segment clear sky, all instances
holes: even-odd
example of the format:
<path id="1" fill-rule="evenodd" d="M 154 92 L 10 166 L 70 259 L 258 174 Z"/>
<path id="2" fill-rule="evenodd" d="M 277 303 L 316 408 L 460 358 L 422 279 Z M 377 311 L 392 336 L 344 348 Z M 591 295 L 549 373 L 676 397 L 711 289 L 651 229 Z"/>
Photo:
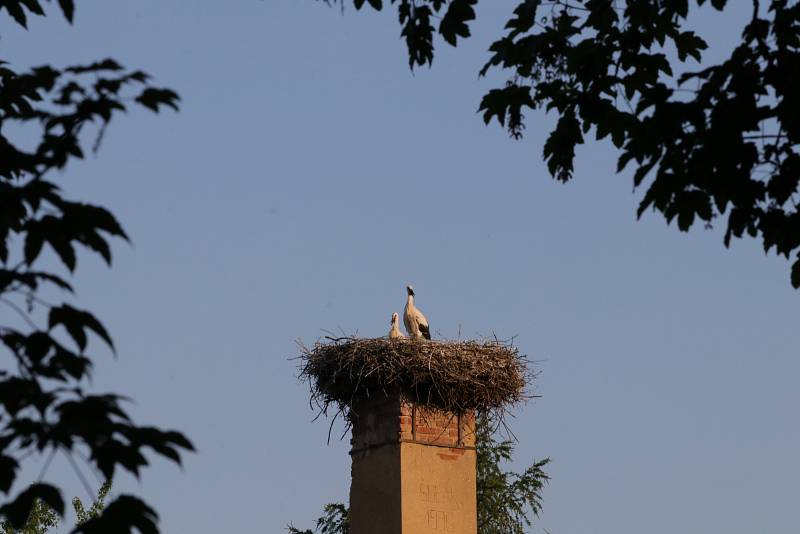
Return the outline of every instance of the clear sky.
<path id="1" fill-rule="evenodd" d="M 182 429 L 199 448 L 181 469 L 159 459 L 139 481 L 120 476 L 114 491 L 136 491 L 157 507 L 167 533 L 279 533 L 288 522 L 308 527 L 326 502 L 347 499 L 349 480 L 348 438 L 326 445 L 327 421 L 312 422 L 307 387 L 296 379 L 296 339 L 311 343 L 328 329 L 368 336 L 385 335 L 392 311 L 402 312 L 405 284 L 412 282 L 436 337 L 514 335 L 522 352 L 539 362 L 538 399 L 519 409 L 511 425 L 519 440 L 516 469 L 549 455 L 551 480 L 535 532 L 632 534 L 797 532 L 800 435 L 799 402 L 800 293 L 790 288 L 788 264 L 747 241 L 723 248 L 720 229 L 682 234 L 651 213 L 637 223 L 630 175 L 615 176 L 615 154 L 609 144 L 591 142 L 579 150 L 574 182 L 563 186 L 548 178 L 540 150 L 555 117 L 529 112 L 526 139 L 515 143 L 499 127 L 485 127 L 476 111 L 482 93 L 498 80 L 479 80 L 476 74 L 515 3 L 504 0 L 481 3 L 475 37 L 454 51 L 441 45 L 433 67 L 410 72 L 394 14 L 345 13 L 312 0 L 148 0 L 79 2 L 74 27 L 57 15 L 31 22 L 29 32 L 15 29 L 3 13 L 2 56 L 17 66 L 87 62 L 108 56 L 147 72 L 182 95 L 182 111 L 155 116 L 142 111 L 116 118 L 98 155 L 72 166 L 58 179 L 72 196 L 111 207 L 132 237 L 133 245 L 117 244 L 113 269 L 88 256 L 79 259 L 78 304 L 95 311 L 112 331 L 120 356 L 98 358 L 94 389 L 129 394 L 137 421 Z M 735 44 L 751 3 L 737 0 L 732 11 L 721 15 L 704 8 L 692 21 L 713 45 L 707 57 L 718 58 Z M 64 458 L 58 456 L 46 475 L 82 497 L 86 492 Z M 36 477 L 42 460 L 34 460 L 19 483 Z"/>

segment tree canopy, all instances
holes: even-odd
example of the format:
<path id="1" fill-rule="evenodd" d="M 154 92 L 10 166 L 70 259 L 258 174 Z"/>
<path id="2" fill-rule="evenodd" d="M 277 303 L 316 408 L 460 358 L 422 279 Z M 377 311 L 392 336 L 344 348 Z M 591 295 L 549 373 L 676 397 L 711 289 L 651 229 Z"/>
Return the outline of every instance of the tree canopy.
<path id="1" fill-rule="evenodd" d="M 147 463 L 146 449 L 179 463 L 181 450 L 192 450 L 192 445 L 181 433 L 135 424 L 122 407 L 123 398 L 116 394 L 88 394 L 85 389 L 92 367 L 93 339 L 101 341 L 114 352 L 112 337 L 98 318 L 67 300 L 53 301 L 51 297 L 74 292 L 68 277 L 75 271 L 80 248 L 99 255 L 111 265 L 111 238 L 127 239 L 127 235 L 112 213 L 103 207 L 69 199 L 49 177 L 76 158 L 83 158 L 88 142 L 96 150 L 112 117 L 134 105 L 157 111 L 165 106 L 177 109 L 178 95 L 170 90 L 151 85 L 147 73 L 126 69 L 111 58 L 89 64 L 57 68 L 47 65 L 16 73 L 7 62 L 0 63 L 0 303 L 8 313 L 0 326 L 0 341 L 13 360 L 0 370 L 0 490 L 8 496 L 17 477 L 20 462 L 34 454 L 50 457 L 60 451 L 68 457 L 84 457 L 110 481 L 118 467 L 137 475 Z M 136 496 L 120 495 L 96 517 L 88 517 L 72 532 L 158 532 L 156 512 Z M 39 480 L 0 505 L 0 519 L 8 529 L 20 529 L 42 505 L 62 516 L 65 505 L 59 487 Z M 5 0 L 0 5 L 18 24 L 25 26 L 30 15 L 44 15 L 43 4 L 36 0 Z M 74 0 L 58 0 L 59 9 L 70 22 L 74 14 Z M 62 265 L 62 269 L 43 252 L 46 244 Z M 28 148 L 31 130 L 36 132 L 34 148 Z"/>
<path id="2" fill-rule="evenodd" d="M 19 530 L 15 529 L 7 522 L 0 523 L 0 534 L 45 534 L 52 528 L 58 526 L 59 515 L 45 504 L 42 500 L 37 499 L 25 525 Z M 105 506 L 105 500 L 112 487 L 111 481 L 107 481 L 100 488 L 94 501 L 88 511 L 79 497 L 74 497 L 72 503 L 76 518 L 76 524 L 80 525 L 100 515 Z"/>
<path id="3" fill-rule="evenodd" d="M 800 214 L 798 210 L 800 169 L 800 4 L 795 0 L 751 0 L 752 15 L 743 30 L 741 41 L 724 61 L 716 64 L 702 63 L 707 44 L 701 35 L 687 28 L 691 10 L 708 4 L 720 12 L 733 4 L 728 0 L 553 0 L 521 0 L 508 19 L 504 33 L 490 45 L 488 60 L 480 72 L 482 76 L 495 69 L 507 74 L 507 82 L 485 94 L 478 108 L 487 124 L 495 121 L 517 139 L 524 133 L 527 110 L 557 111 L 559 118 L 543 147 L 543 156 L 552 177 L 565 183 L 573 178 L 575 150 L 592 131 L 596 139 L 609 138 L 619 153 L 617 173 L 632 165 L 634 188 L 643 192 L 636 216 L 650 209 L 660 212 L 670 224 L 674 219 L 682 232 L 698 223 L 709 228 L 718 218 L 725 221 L 724 245 L 744 236 L 760 239 L 764 249 L 794 260 L 791 270 L 791 285 L 800 289 Z M 471 25 L 476 24 L 476 0 L 353 0 L 354 8 L 395 6 L 411 69 L 433 64 L 436 34 L 452 47 L 471 36 Z M 328 4 L 346 0 L 325 0 Z"/>
<path id="4" fill-rule="evenodd" d="M 506 439 L 498 439 L 493 431 L 492 421 L 484 415 L 476 419 L 477 481 L 477 518 L 479 534 L 523 534 L 532 524 L 533 517 L 537 517 L 542 510 L 544 485 L 551 479 L 543 469 L 551 460 L 547 458 L 532 463 L 522 474 L 504 470 L 504 464 L 512 461 L 514 450 L 514 443 Z"/>

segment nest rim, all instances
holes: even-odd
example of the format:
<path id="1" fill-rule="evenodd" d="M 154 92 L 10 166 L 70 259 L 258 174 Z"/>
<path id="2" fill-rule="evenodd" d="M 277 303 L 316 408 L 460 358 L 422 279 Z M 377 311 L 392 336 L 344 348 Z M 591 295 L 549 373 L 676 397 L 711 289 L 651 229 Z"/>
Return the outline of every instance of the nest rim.
<path id="1" fill-rule="evenodd" d="M 538 374 L 531 361 L 519 353 L 513 339 L 501 340 L 496 337 L 473 340 L 429 340 L 377 338 L 339 337 L 327 336 L 316 341 L 311 348 L 299 341 L 299 378 L 307 382 L 310 390 L 310 406 L 318 412 L 316 418 L 335 410 L 334 420 L 341 414 L 350 423 L 352 406 L 361 400 L 400 393 L 401 398 L 422 406 L 458 413 L 472 410 L 490 415 L 501 420 L 510 409 L 535 397 L 529 390 Z"/>

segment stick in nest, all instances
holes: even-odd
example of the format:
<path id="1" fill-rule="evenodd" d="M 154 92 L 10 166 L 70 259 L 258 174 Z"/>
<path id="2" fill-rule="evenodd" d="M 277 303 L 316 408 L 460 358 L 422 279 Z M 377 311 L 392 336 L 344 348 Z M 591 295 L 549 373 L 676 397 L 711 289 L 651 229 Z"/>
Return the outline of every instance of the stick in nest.
<path id="1" fill-rule="evenodd" d="M 525 392 L 526 387 L 537 375 L 530 370 L 529 363 L 511 343 L 493 339 L 485 341 L 419 341 L 404 339 L 340 337 L 326 337 L 309 349 L 300 343 L 300 378 L 308 382 L 311 392 L 311 403 L 317 407 L 320 415 L 326 414 L 332 406 L 348 420 L 354 401 L 399 391 L 404 398 L 419 405 L 457 413 L 473 410 L 494 415 L 501 419 L 508 408 L 532 397 Z"/>

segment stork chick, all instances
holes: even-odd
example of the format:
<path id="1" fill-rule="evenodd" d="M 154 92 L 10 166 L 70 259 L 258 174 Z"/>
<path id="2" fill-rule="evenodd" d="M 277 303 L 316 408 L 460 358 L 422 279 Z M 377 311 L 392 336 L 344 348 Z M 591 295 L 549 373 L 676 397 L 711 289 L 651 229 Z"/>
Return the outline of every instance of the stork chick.
<path id="1" fill-rule="evenodd" d="M 415 294 L 412 285 L 407 285 L 407 300 L 404 311 L 404 326 L 409 336 L 413 339 L 425 338 L 431 340 L 429 324 L 423 313 L 414 306 L 414 298 Z"/>
<path id="2" fill-rule="evenodd" d="M 389 334 L 389 339 L 399 339 L 405 337 L 402 333 L 399 328 L 399 317 L 398 313 L 394 312 L 391 317 L 391 328 Z"/>

